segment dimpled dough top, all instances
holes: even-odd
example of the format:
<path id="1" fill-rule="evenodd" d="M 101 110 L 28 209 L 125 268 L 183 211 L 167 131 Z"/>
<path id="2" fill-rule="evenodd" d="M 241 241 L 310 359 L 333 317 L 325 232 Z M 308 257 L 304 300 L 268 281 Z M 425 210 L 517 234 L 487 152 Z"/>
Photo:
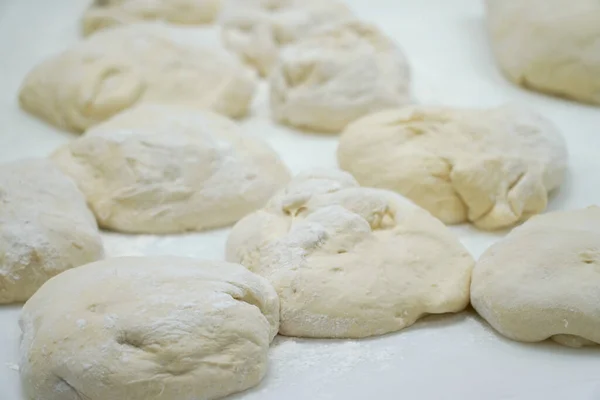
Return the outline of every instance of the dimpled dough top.
<path id="1" fill-rule="evenodd" d="M 129 24 L 145 20 L 161 20 L 172 23 L 186 25 L 203 24 L 212 22 L 219 12 L 221 0 L 155 0 L 151 1 L 145 0 L 95 0 L 84 14 L 82 23 L 84 36 L 90 34 L 97 30 L 118 25 Z"/>
<path id="2" fill-rule="evenodd" d="M 151 102 L 185 105 L 203 109 L 209 109 L 234 118 L 244 116 L 247 112 L 257 84 L 256 74 L 241 63 L 236 56 L 214 44 L 207 31 L 166 25 L 159 23 L 145 23 L 118 27 L 98 32 L 71 48 L 42 62 L 28 74 L 21 88 L 19 98 L 21 106 L 27 111 L 65 129 L 80 132 L 136 104 Z"/>
<path id="3" fill-rule="evenodd" d="M 357 21 L 348 21 L 343 23 L 330 25 L 283 49 L 270 78 L 271 91 L 270 96 L 271 109 L 275 120 L 295 127 L 324 132 L 339 132 L 349 123 L 367 114 L 384 109 L 402 106 L 410 103 L 410 74 L 407 60 L 397 45 L 373 25 Z"/>
<path id="4" fill-rule="evenodd" d="M 238 54 L 249 64 L 255 67 L 261 75 L 267 76 L 275 64 L 281 47 L 294 42 L 304 37 L 312 31 L 330 23 L 352 18 L 352 12 L 343 2 L 336 0 L 224 0 L 221 18 L 223 43 L 229 48 Z"/>
<path id="5" fill-rule="evenodd" d="M 47 282 L 24 306 L 20 321 L 22 333 L 20 373 L 24 391 L 28 399 L 43 400 L 211 400 L 241 391 L 258 384 L 266 372 L 268 347 L 278 328 L 279 303 L 274 289 L 264 280 L 238 265 L 217 261 L 205 261 L 169 256 L 159 257 L 125 257 L 108 259 L 68 271 Z"/>
<path id="6" fill-rule="evenodd" d="M 92 214 L 86 205 L 85 199 L 74 183 L 47 160 L 24 160 L 0 165 L 0 303 L 24 302 L 47 280 L 64 271 L 103 258 L 103 247 L 96 223 Z"/>
<path id="7" fill-rule="evenodd" d="M 582 102 L 600 104 L 600 1 L 596 0 L 487 0 L 487 16 L 491 42 L 497 61 L 507 77 L 516 83 L 535 90 L 574 99 Z"/>
<path id="8" fill-rule="evenodd" d="M 63 171 L 74 179 L 84 193 L 101 226 L 119 231 L 141 233 L 171 233 L 225 226 L 264 205 L 274 192 L 287 183 L 290 174 L 275 152 L 261 139 L 244 136 L 236 124 L 218 114 L 179 107 L 145 104 L 132 108 L 93 128 L 84 135 L 61 148 L 51 157 Z"/>
<path id="9" fill-rule="evenodd" d="M 475 110 L 420 106 L 376 113 L 363 118 L 350 125 L 342 135 L 338 151 L 338 160 L 341 168 L 352 173 L 362 184 L 394 190 L 406 196 L 446 223 L 453 224 L 468 221 L 483 229 L 498 229 L 513 225 L 546 209 L 549 191 L 560 186 L 566 168 L 567 154 L 564 140 L 552 123 L 538 115 L 525 109 L 507 105 L 489 110 Z"/>
<path id="10" fill-rule="evenodd" d="M 534 217 L 522 226 L 512 231 L 506 238 L 489 248 L 479 260 L 474 271 L 471 289 L 472 303 L 476 310 L 498 331 L 511 339 L 527 342 L 537 342 L 550 338 L 564 345 L 575 347 L 600 344 L 600 208 L 595 206 L 580 210 L 555 212 Z"/>
<path id="11" fill-rule="evenodd" d="M 227 259 L 238 262 L 269 280 L 278 292 L 281 304 L 281 319 L 280 334 L 291 336 L 333 338 L 359 338 L 396 331 L 411 325 L 424 314 L 457 312 L 468 306 L 470 275 L 474 262 L 466 250 L 444 225 L 425 211 L 390 191 L 360 187 L 348 173 L 332 170 L 307 173 L 295 177 L 287 188 L 273 197 L 265 208 L 242 219 L 233 229 L 227 243 Z"/>

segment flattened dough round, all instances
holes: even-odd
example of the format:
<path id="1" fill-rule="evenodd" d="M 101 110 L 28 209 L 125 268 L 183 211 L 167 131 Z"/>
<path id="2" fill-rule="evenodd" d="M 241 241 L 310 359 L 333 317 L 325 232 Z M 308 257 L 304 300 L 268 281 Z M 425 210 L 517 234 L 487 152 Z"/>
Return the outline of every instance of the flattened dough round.
<path id="1" fill-rule="evenodd" d="M 279 304 L 275 291 L 267 282 L 239 265 L 216 261 L 203 261 L 179 257 L 125 257 L 108 259 L 70 270 L 48 281 L 24 306 L 20 321 L 22 333 L 20 374 L 25 394 L 29 399 L 60 400 L 126 400 L 166 400 L 215 399 L 244 390 L 259 383 L 266 371 L 268 346 L 278 330 Z"/>
<path id="2" fill-rule="evenodd" d="M 68 269 L 101 259 L 103 255 L 103 246 L 94 217 L 87 207 L 84 196 L 70 179 L 59 171 L 50 161 L 29 159 L 0 165 L 0 304 L 26 301 L 45 282 L 52 277 Z"/>
<path id="3" fill-rule="evenodd" d="M 360 187 L 350 175 L 341 171 L 312 171 L 299 175 L 283 190 L 273 197 L 265 208 L 246 217 L 234 226 L 227 243 L 227 260 L 238 262 L 270 281 L 280 295 L 281 311 L 280 334 L 291 336 L 331 338 L 360 338 L 401 330 L 425 315 L 460 311 L 468 305 L 470 276 L 474 262 L 466 250 L 444 225 L 428 213 L 393 192 Z"/>
<path id="4" fill-rule="evenodd" d="M 353 14 L 345 4 L 338 0 L 224 0 L 223 11 L 221 16 L 222 36 L 225 46 L 238 54 L 249 64 L 256 68 L 262 76 L 267 76 L 275 64 L 281 47 L 294 42 L 304 37 L 314 30 L 331 23 L 353 18 Z"/>
<path id="5" fill-rule="evenodd" d="M 561 184 L 566 167 L 567 155 L 564 140 L 552 123 L 533 112 L 521 107 L 506 105 L 501 107 L 485 110 L 475 110 L 420 106 L 385 111 L 367 116 L 350 125 L 341 136 L 338 152 L 338 161 L 341 168 L 352 173 L 361 184 L 398 191 L 446 223 L 453 224 L 468 221 L 483 229 L 493 230 L 510 226 L 545 210 L 549 192 Z"/>
<path id="6" fill-rule="evenodd" d="M 491 43 L 498 63 L 505 74 L 510 80 L 522 86 L 535 90 L 569 98 L 587 103 L 600 104 L 600 1 L 594 0 L 487 0 L 487 17 Z"/>
<path id="7" fill-rule="evenodd" d="M 338 132 L 345 128 L 347 124 L 367 114 L 389 108 L 394 108 L 410 103 L 410 74 L 407 60 L 396 44 L 373 25 L 357 21 L 348 22 L 330 25 L 283 49 L 276 65 L 270 77 L 270 98 L 273 117 L 279 122 L 300 128 L 323 132 Z"/>
<path id="8" fill-rule="evenodd" d="M 192 25 L 205 24 L 214 21 L 218 14 L 220 9 L 221 0 L 95 0 L 84 13 L 82 22 L 84 35 L 88 35 L 98 30 L 119 25 L 130 24 L 146 20 L 159 20 L 171 23 L 185 25 Z"/>
<path id="9" fill-rule="evenodd" d="M 20 90 L 19 98 L 21 106 L 27 111 L 61 128 L 79 132 L 105 120 L 117 113 L 140 103 L 160 103 L 184 105 L 201 109 L 209 109 L 234 118 L 245 116 L 247 112 L 257 84 L 256 74 L 240 62 L 236 56 L 215 45 L 207 31 L 155 23 L 146 23 L 123 26 L 101 31 L 60 54 L 51 57 L 34 68 L 27 76 Z"/>
<path id="10" fill-rule="evenodd" d="M 498 331 L 511 339 L 526 342 L 537 342 L 550 338 L 564 345 L 575 347 L 600 344 L 600 208 L 596 206 L 580 210 L 555 212 L 537 216 L 512 231 L 506 238 L 492 246 L 483 254 L 475 267 L 471 289 L 472 303 L 477 312 Z"/>
<path id="11" fill-rule="evenodd" d="M 84 193 L 101 227 L 125 232 L 142 233 L 169 233 L 208 229 L 228 225 L 264 205 L 271 196 L 289 180 L 289 172 L 277 155 L 266 143 L 257 138 L 244 136 L 235 123 L 217 114 L 182 107 L 145 104 L 132 108 L 93 128 L 84 135 L 56 151 L 52 158 L 63 171 L 74 179 Z"/>

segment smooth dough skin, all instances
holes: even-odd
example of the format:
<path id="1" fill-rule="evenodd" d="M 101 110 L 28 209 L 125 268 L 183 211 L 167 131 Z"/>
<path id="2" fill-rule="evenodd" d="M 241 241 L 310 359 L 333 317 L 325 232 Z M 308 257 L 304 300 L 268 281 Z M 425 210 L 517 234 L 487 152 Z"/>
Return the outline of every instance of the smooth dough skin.
<path id="1" fill-rule="evenodd" d="M 145 23 L 122 26 L 98 32 L 69 49 L 42 62 L 27 75 L 19 93 L 20 104 L 23 109 L 61 128 L 72 131 L 81 132 L 136 104 L 147 103 L 158 103 L 184 105 L 200 109 L 210 109 L 221 114 L 236 118 L 246 115 L 256 89 L 257 79 L 255 72 L 244 66 L 236 56 L 212 44 L 208 32 L 158 23 Z"/>
<path id="2" fill-rule="evenodd" d="M 164 256 L 160 257 L 125 257 L 108 259 L 70 270 L 48 281 L 24 306 L 20 320 L 22 332 L 20 372 L 24 394 L 30 400 L 212 400 L 258 385 L 266 372 L 268 347 L 278 328 L 279 302 L 275 291 L 264 279 L 251 273 L 241 266 L 218 261 L 203 261 L 180 257 Z"/>
<path id="3" fill-rule="evenodd" d="M 220 9 L 221 0 L 95 0 L 84 14 L 82 21 L 83 34 L 88 35 L 98 30 L 119 25 L 130 24 L 147 20 L 159 20 L 175 24 L 188 25 L 206 24 L 215 21 Z"/>
<path id="4" fill-rule="evenodd" d="M 45 282 L 52 277 L 66 270 L 101 259 L 104 253 L 97 225 L 83 195 L 69 178 L 63 174 L 49 161 L 29 159 L 0 165 L 0 304 L 26 301 Z"/>
<path id="5" fill-rule="evenodd" d="M 527 88 L 580 101 L 600 105 L 600 2 L 596 0 L 487 0 L 487 17 L 491 43 L 498 63 L 505 74 L 512 81 Z"/>
<path id="6" fill-rule="evenodd" d="M 273 118 L 278 122 L 299 128 L 319 132 L 338 133 L 351 122 L 367 114 L 385 109 L 403 106 L 410 103 L 410 71 L 406 58 L 398 46 L 389 38 L 373 25 L 357 21 L 348 21 L 342 23 L 329 25 L 284 48 L 270 76 L 270 101 Z"/>
<path id="7" fill-rule="evenodd" d="M 297 175 L 288 186 L 273 197 L 265 208 L 246 217 L 235 225 L 227 241 L 226 259 L 240 263 L 270 281 L 278 292 L 281 305 L 281 318 L 280 334 L 290 336 L 328 338 L 360 338 L 397 331 L 411 325 L 423 315 L 462 311 L 468 304 L 470 277 L 474 262 L 466 250 L 444 225 L 428 213 L 391 191 L 359 187 L 350 174 L 331 169 Z"/>
<path id="8" fill-rule="evenodd" d="M 341 136 L 337 154 L 340 167 L 349 172 L 362 184 L 396 191 L 407 197 L 447 224 L 471 222 L 480 229 L 493 230 L 512 226 L 545 209 L 548 201 L 548 192 L 559 187 L 563 179 L 567 163 L 567 153 L 564 140 L 553 124 L 535 113 L 521 107 L 506 105 L 498 108 L 481 110 L 420 106 L 385 111 L 369 115 L 351 124 Z"/>
<path id="9" fill-rule="evenodd" d="M 550 338 L 561 344 L 573 347 L 600 344 L 600 207 L 594 206 L 585 209 L 549 213 L 532 218 L 522 226 L 514 230 L 503 240 L 489 248 L 482 256 L 475 267 L 471 289 L 471 302 L 478 313 L 503 335 L 514 340 L 526 342 L 538 342 Z"/>
<path id="10" fill-rule="evenodd" d="M 224 226 L 235 222 L 247 214 L 263 206 L 273 194 L 289 181 L 289 172 L 276 153 L 262 140 L 244 135 L 234 122 L 211 112 L 179 107 L 145 104 L 128 110 L 89 130 L 86 134 L 57 150 L 51 157 L 62 171 L 73 178 L 83 192 L 100 225 L 104 228 L 131 233 L 171 233 L 201 230 Z"/>

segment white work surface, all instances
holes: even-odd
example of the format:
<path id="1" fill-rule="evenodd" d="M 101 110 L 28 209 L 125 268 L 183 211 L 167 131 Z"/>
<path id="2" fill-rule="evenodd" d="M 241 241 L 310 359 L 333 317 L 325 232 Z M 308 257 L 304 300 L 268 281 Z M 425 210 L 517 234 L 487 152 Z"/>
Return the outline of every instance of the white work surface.
<path id="1" fill-rule="evenodd" d="M 365 340 L 306 340 L 277 337 L 270 352 L 270 370 L 260 386 L 231 398 L 247 400 L 401 399 L 470 400 L 520 399 L 525 400 L 600 400 L 600 349 L 569 349 L 553 343 L 521 344 L 504 339 L 490 329 L 473 311 L 454 315 L 429 317 L 398 333 Z M 498 73 L 488 46 L 483 17 L 483 8 L 480 0 L 348 0 L 359 16 L 376 23 L 403 46 L 412 66 L 415 98 L 418 102 L 465 106 L 494 106 L 510 100 L 523 103 L 543 113 L 560 127 L 568 143 L 570 158 L 570 171 L 562 188 L 552 199 L 549 210 L 572 209 L 600 203 L 600 109 L 527 92 L 511 85 Z M 86 0 L 0 0 L 0 162 L 35 156 L 44 157 L 58 146 L 76 137 L 47 125 L 21 111 L 16 99 L 19 86 L 26 73 L 44 57 L 65 48 L 79 39 L 78 18 L 87 4 Z M 311 167 L 335 167 L 336 136 L 307 135 L 269 123 L 268 96 L 263 85 L 250 118 L 242 123 L 246 133 L 267 139 L 294 172 Z M 203 233 L 162 237 L 121 235 L 110 233 L 104 235 L 108 255 L 171 254 L 195 256 L 207 259 L 222 259 L 228 229 Z M 21 400 L 18 371 L 19 306 L 0 306 L 0 400 Z M 504 234 L 480 232 L 468 226 L 452 227 L 475 258 Z M 91 399 L 96 400 L 130 400 L 126 399 Z"/>

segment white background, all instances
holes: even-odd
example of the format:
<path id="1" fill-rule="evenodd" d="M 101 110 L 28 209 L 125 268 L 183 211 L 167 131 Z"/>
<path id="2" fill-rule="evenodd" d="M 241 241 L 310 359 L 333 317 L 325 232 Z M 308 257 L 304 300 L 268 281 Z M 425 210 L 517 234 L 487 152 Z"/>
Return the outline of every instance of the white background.
<path id="1" fill-rule="evenodd" d="M 261 386 L 232 398 L 245 400 L 346 399 L 457 399 L 465 400 L 526 399 L 577 400 L 600 399 L 600 349 L 569 349 L 552 343 L 522 344 L 509 341 L 497 335 L 471 311 L 455 316 L 430 317 L 399 333 L 361 341 L 321 341 L 277 338 L 271 351 L 270 371 Z M 477 107 L 497 105 L 507 101 L 521 102 L 543 113 L 560 127 L 569 144 L 570 172 L 560 192 L 554 196 L 549 209 L 572 209 L 600 203 L 600 109 L 526 92 L 507 83 L 497 70 L 490 52 L 484 27 L 482 3 L 476 0 L 348 0 L 360 17 L 377 23 L 403 47 L 412 65 L 415 97 L 418 102 Z M 81 0 L 0 0 L 0 162 L 26 157 L 46 156 L 59 145 L 73 139 L 74 135 L 58 131 L 19 110 L 16 98 L 19 85 L 27 71 L 39 61 L 79 40 L 78 18 L 88 2 Z M 266 138 L 295 172 L 311 167 L 335 167 L 336 137 L 304 134 L 272 125 L 268 120 L 266 88 L 262 87 L 250 118 L 242 123 L 246 133 Z M 141 254 L 177 254 L 222 260 L 227 229 L 204 233 L 165 237 L 104 234 L 108 255 Z M 21 400 L 18 381 L 18 306 L 0 306 L 0 400 Z M 479 232 L 468 226 L 452 227 L 475 257 L 503 235 Z M 96 400 L 130 400 L 126 399 L 91 399 Z"/>

